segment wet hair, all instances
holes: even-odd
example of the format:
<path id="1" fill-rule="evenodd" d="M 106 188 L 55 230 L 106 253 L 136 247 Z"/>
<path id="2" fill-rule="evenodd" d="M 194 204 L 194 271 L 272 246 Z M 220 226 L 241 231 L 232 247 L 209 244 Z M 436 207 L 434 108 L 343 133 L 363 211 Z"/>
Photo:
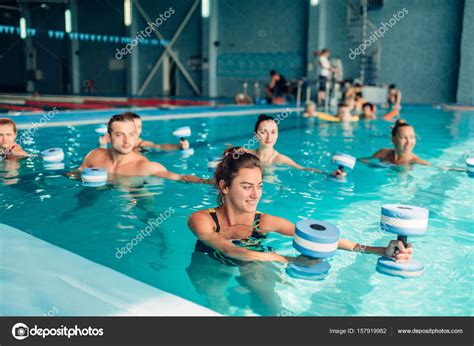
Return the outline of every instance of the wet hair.
<path id="1" fill-rule="evenodd" d="M 130 114 L 133 119 L 141 119 L 141 118 L 138 114 L 130 112 L 126 112 L 123 114 Z"/>
<path id="2" fill-rule="evenodd" d="M 350 107 L 348 106 L 350 105 L 345 102 L 340 102 L 338 105 L 339 109 L 341 107 Z"/>
<path id="3" fill-rule="evenodd" d="M 394 89 L 396 89 L 396 85 L 394 84 L 390 84 L 388 88 L 389 90 Z"/>
<path id="4" fill-rule="evenodd" d="M 9 125 L 13 127 L 14 133 L 18 132 L 17 131 L 15 122 L 8 118 L 0 118 L 0 125 Z"/>
<path id="5" fill-rule="evenodd" d="M 261 114 L 258 118 L 255 124 L 254 132 L 257 133 L 260 123 L 264 121 L 271 120 L 275 121 L 275 118 L 271 116 L 269 116 L 265 114 Z"/>
<path id="6" fill-rule="evenodd" d="M 259 158 L 253 154 L 246 151 L 241 147 L 232 147 L 224 150 L 223 158 L 217 166 L 214 175 L 214 179 L 216 186 L 219 190 L 218 201 L 219 206 L 224 203 L 224 196 L 219 188 L 219 183 L 222 179 L 225 183 L 225 186 L 230 186 L 235 177 L 238 175 L 240 169 L 247 168 L 259 168 L 262 173 L 261 164 Z"/>
<path id="7" fill-rule="evenodd" d="M 270 70 L 269 74 L 271 75 L 269 76 L 273 76 L 278 73 L 274 70 Z"/>
<path id="8" fill-rule="evenodd" d="M 411 127 L 411 125 L 406 122 L 406 121 L 402 119 L 398 119 L 395 123 L 394 127 L 393 125 L 391 132 L 393 138 L 394 137 L 398 134 L 399 129 L 405 127 Z"/>
<path id="9" fill-rule="evenodd" d="M 368 103 L 364 103 L 362 107 L 362 109 L 367 108 L 365 107 L 370 107 L 371 111 L 375 110 L 374 109 L 374 105 L 372 103 L 366 102 Z"/>
<path id="10" fill-rule="evenodd" d="M 134 119 L 141 119 L 139 118 L 141 117 L 134 113 L 128 112 L 123 112 L 125 113 L 118 114 L 111 117 L 108 123 L 107 132 L 108 130 L 109 136 L 112 132 L 112 124 L 115 122 L 133 122 Z"/>

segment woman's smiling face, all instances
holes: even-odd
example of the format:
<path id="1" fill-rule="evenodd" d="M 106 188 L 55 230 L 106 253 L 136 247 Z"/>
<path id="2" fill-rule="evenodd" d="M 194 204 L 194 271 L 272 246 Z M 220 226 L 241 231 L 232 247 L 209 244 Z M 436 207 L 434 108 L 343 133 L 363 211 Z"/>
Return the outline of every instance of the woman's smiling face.
<path id="1" fill-rule="evenodd" d="M 221 190 L 225 197 L 225 202 L 230 204 L 240 212 L 251 213 L 255 213 L 257 208 L 258 203 L 262 195 L 262 172 L 260 168 L 255 167 L 253 168 L 241 168 L 238 173 L 234 178 L 230 186 L 225 186 L 225 182 L 221 180 L 220 185 Z"/>
<path id="2" fill-rule="evenodd" d="M 274 146 L 276 144 L 278 137 L 278 126 L 274 120 L 265 120 L 260 123 L 257 130 L 256 135 L 259 141 L 261 146 L 270 147 Z"/>
<path id="3" fill-rule="evenodd" d="M 399 128 L 396 135 L 392 137 L 392 141 L 395 147 L 396 151 L 403 153 L 408 153 L 412 152 L 416 144 L 416 138 L 414 128 L 410 126 L 404 126 Z"/>

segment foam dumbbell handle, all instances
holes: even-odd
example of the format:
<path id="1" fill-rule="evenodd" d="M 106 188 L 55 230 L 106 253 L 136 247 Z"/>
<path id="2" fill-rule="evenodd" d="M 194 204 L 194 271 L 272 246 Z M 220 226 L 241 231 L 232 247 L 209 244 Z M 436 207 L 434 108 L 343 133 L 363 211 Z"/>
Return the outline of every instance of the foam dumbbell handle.
<path id="1" fill-rule="evenodd" d="M 397 240 L 402 241 L 405 246 L 409 245 L 408 244 L 408 240 L 406 239 L 409 237 L 400 235 L 397 238 Z"/>
<path id="2" fill-rule="evenodd" d="M 407 238 L 409 237 L 406 236 L 398 235 L 397 238 L 398 241 L 402 241 L 402 242 L 406 248 L 408 246 L 408 242 Z M 402 251 L 397 247 L 397 250 L 396 249 L 395 253 L 397 253 L 397 251 Z"/>

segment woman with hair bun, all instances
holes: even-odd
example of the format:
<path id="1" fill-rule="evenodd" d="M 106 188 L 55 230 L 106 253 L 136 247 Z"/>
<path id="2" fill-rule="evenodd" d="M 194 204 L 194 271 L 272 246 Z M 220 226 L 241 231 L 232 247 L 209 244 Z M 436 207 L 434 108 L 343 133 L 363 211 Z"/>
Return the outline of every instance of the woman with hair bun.
<path id="1" fill-rule="evenodd" d="M 418 164 L 431 166 L 431 163 L 420 158 L 412 152 L 416 144 L 416 137 L 414 128 L 402 119 L 398 119 L 391 131 L 392 142 L 394 146 L 394 149 L 387 148 L 383 148 L 379 150 L 371 156 L 369 157 L 358 159 L 365 163 L 370 163 L 371 160 L 375 159 L 379 159 L 381 163 L 388 163 L 396 165 L 401 165 Z"/>
<path id="2" fill-rule="evenodd" d="M 253 310 L 265 315 L 274 315 L 283 309 L 281 300 L 275 292 L 275 283 L 282 280 L 279 267 L 269 262 L 292 263 L 300 265 L 313 265 L 321 260 L 301 255 L 296 257 L 280 255 L 263 242 L 269 232 L 275 232 L 292 238 L 295 233 L 295 225 L 287 219 L 257 211 L 258 203 L 262 196 L 262 168 L 258 157 L 238 147 L 226 149 L 222 160 L 216 168 L 214 180 L 219 191 L 217 207 L 198 211 L 191 214 L 188 220 L 188 226 L 197 239 L 191 262 L 186 271 L 197 292 L 205 295 L 211 308 L 226 313 L 226 308 L 231 308 L 225 292 L 232 278 L 250 290 L 251 303 Z M 411 260 L 412 250 L 410 243 L 406 248 L 401 241 L 393 240 L 385 247 L 366 246 L 341 238 L 337 248 L 345 250 L 389 257 L 402 263 Z"/>
<path id="3" fill-rule="evenodd" d="M 248 261 L 269 261 L 286 263 L 293 262 L 300 262 L 304 263 L 314 261 L 306 256 L 290 257 L 279 255 L 270 248 L 260 243 L 267 232 L 276 232 L 288 236 L 294 236 L 295 225 L 286 219 L 268 214 L 264 214 L 257 211 L 257 206 L 262 194 L 262 169 L 258 157 L 238 147 L 226 149 L 222 160 L 216 168 L 214 180 L 219 191 L 218 202 L 218 207 L 195 212 L 189 217 L 188 226 L 198 238 L 195 251 L 207 253 L 213 258 L 225 264 L 235 265 Z M 377 247 L 363 246 L 342 238 L 339 243 L 339 249 L 358 251 L 363 248 L 364 252 L 393 257 L 399 260 L 407 260 L 411 255 L 411 250 L 405 252 L 404 244 L 393 241 L 386 247 Z M 400 245 L 401 252 L 395 254 L 395 248 Z"/>

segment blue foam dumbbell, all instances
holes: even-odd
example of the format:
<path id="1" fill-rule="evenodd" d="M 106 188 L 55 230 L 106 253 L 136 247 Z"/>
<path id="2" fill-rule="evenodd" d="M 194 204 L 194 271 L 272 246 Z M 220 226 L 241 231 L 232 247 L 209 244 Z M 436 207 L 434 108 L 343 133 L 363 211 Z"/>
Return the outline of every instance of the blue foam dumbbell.
<path id="1" fill-rule="evenodd" d="M 107 170 L 100 168 L 85 168 L 82 172 L 82 177 L 83 185 L 89 187 L 97 187 L 106 185 L 108 179 L 108 175 Z"/>
<path id="2" fill-rule="evenodd" d="M 318 258 L 322 261 L 310 266 L 303 266 L 295 264 L 289 264 L 286 271 L 288 275 L 295 278 L 307 280 L 320 280 L 325 278 L 329 274 L 330 264 L 325 259 L 334 256 L 337 250 L 340 237 L 340 230 L 334 225 L 324 221 L 307 219 L 299 221 L 296 225 L 295 234 L 293 240 L 293 247 L 302 254 L 314 258 Z"/>
<path id="3" fill-rule="evenodd" d="M 429 212 L 427 209 L 414 206 L 395 204 L 382 205 L 381 212 L 381 219 L 380 226 L 383 231 L 398 235 L 397 239 L 403 242 L 406 247 L 408 244 L 408 236 L 422 236 L 427 232 Z M 379 257 L 377 264 L 377 271 L 384 274 L 406 278 L 411 277 L 417 277 L 422 275 L 424 271 L 424 264 L 415 260 L 405 263 L 399 263 L 392 259 L 384 257 Z"/>

